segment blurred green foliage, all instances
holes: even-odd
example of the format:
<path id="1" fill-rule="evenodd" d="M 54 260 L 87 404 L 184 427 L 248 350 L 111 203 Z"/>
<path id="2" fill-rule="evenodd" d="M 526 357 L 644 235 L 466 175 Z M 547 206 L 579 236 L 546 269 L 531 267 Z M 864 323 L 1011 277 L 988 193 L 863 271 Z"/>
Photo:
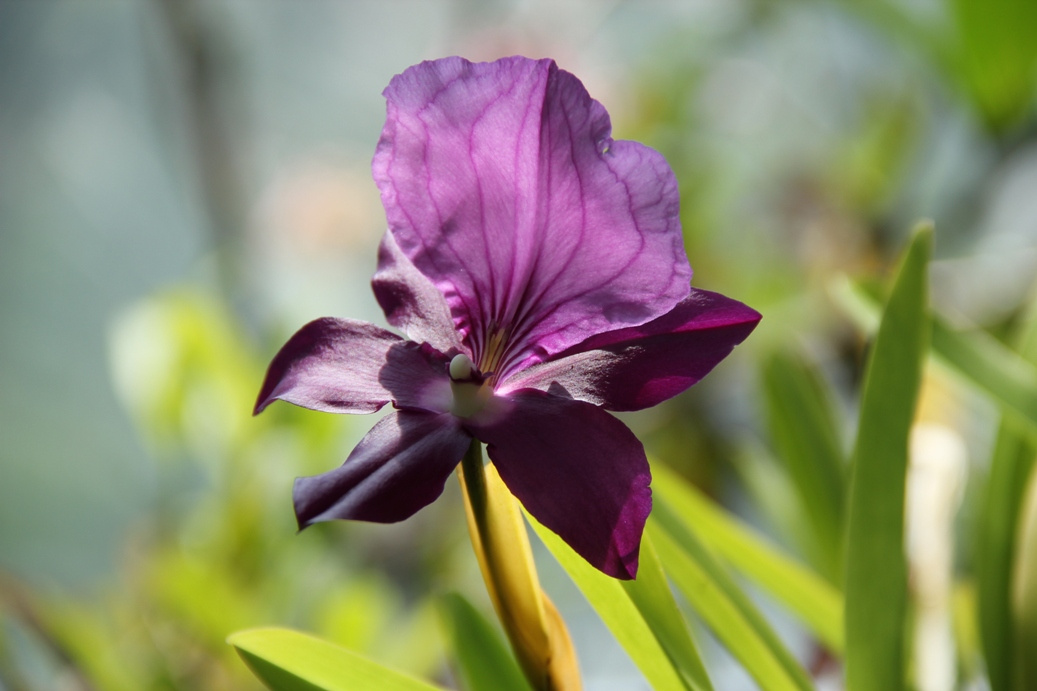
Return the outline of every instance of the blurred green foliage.
<path id="1" fill-rule="evenodd" d="M 300 121 L 271 136 L 267 121 L 301 109 L 326 139 L 357 137 L 365 166 L 377 136 L 378 117 L 337 121 L 362 86 L 374 102 L 383 78 L 419 59 L 449 52 L 491 58 L 496 44 L 550 54 L 583 78 L 614 114 L 617 137 L 643 140 L 664 152 L 681 181 L 684 234 L 698 285 L 737 297 L 765 314 L 759 330 L 703 383 L 663 407 L 627 418 L 662 470 L 659 559 L 682 594 L 671 604 L 609 589 L 594 602 L 672 636 L 628 641 L 634 661 L 684 659 L 656 676 L 697 689 L 695 666 L 673 612 L 696 611 L 689 638 L 701 642 L 700 617 L 740 656 L 764 650 L 747 668 L 763 678 L 772 664 L 791 688 L 841 675 L 842 641 L 826 616 L 844 597 L 848 483 L 866 357 L 882 303 L 867 286 L 886 286 L 916 218 L 935 217 L 933 361 L 924 369 L 918 422 L 941 426 L 967 450 L 953 515 L 946 610 L 951 656 L 935 659 L 919 638 L 910 638 L 904 674 L 921 690 L 933 663 L 956 689 L 988 682 L 992 691 L 1022 691 L 1032 686 L 1035 456 L 1033 271 L 1037 242 L 1033 188 L 1037 166 L 1037 4 L 1024 0 L 930 2 L 715 2 L 690 11 L 679 4 L 574 7 L 571 27 L 561 10 L 524 15 L 518 3 L 444 2 L 416 8 L 413 26 L 362 2 L 342 9 L 303 4 L 181 3 L 187 23 L 163 34 L 171 15 L 118 3 L 47 3 L 44 11 L 0 3 L 0 83 L 12 97 L 1 99 L 0 139 L 17 163 L 37 138 L 46 139 L 45 164 L 0 169 L 7 195 L 1 202 L 0 288 L 5 296 L 0 399 L 22 468 L 6 461 L 5 533 L 24 537 L 0 545 L 0 689 L 259 689 L 226 637 L 234 631 L 273 625 L 308 631 L 380 665 L 449 686 L 485 688 L 485 660 L 504 654 L 493 630 L 452 490 L 417 520 L 395 527 L 324 525 L 297 535 L 291 512 L 291 480 L 338 463 L 371 423 L 276 406 L 259 418 L 249 416 L 266 362 L 301 313 L 315 306 L 360 305 L 329 277 L 370 267 L 382 220 L 346 230 L 371 238 L 331 241 L 319 223 L 342 214 L 304 174 L 283 210 L 268 198 L 271 181 L 294 172 L 274 144 L 248 145 L 246 133 L 275 142 Z M 112 125 L 109 139 L 89 140 L 91 118 L 103 120 L 115 97 L 103 88 L 50 131 L 47 104 L 71 87 L 46 71 L 19 71 L 29 51 L 11 28 L 44 27 L 34 36 L 77 36 L 80 43 L 51 39 L 55 55 L 71 56 L 91 38 L 60 27 L 119 12 L 140 13 L 118 26 L 137 40 L 160 35 L 157 76 L 173 72 L 194 87 L 171 92 L 132 90 L 163 139 L 193 141 L 191 156 L 169 143 L 142 157 L 179 170 L 202 225 L 220 225 L 202 239 L 205 268 L 126 296 L 124 287 L 98 293 L 117 306 L 106 363 L 73 351 L 115 308 L 82 314 L 72 277 L 137 266 L 132 241 L 111 241 L 106 208 L 135 193 L 133 176 L 116 176 L 120 194 L 95 190 L 97 162 L 121 155 L 110 143 L 144 137 L 146 128 Z M 42 528 L 24 521 L 39 496 L 19 490 L 56 448 L 105 449 L 77 430 L 109 435 L 96 380 L 109 380 L 155 474 L 126 532 L 110 577 L 76 589 L 24 569 L 30 550 L 50 550 Z M 347 26 L 394 43 L 376 68 L 359 56 L 320 73 L 316 54 L 293 55 L 296 72 L 268 65 L 270 36 L 294 47 L 314 31 L 329 44 Z M 171 238 L 192 222 L 162 195 L 133 214 L 132 229 L 156 217 Z M 754 683 L 708 646 L 700 646 L 715 689 Z M 67 498 L 85 481 L 124 487 L 101 472 L 52 471 Z M 573 631 L 588 680 L 599 662 L 591 629 Z M 17 201 L 55 175 L 63 192 L 45 203 Z M 908 588 L 906 622 L 924 621 L 927 595 Z M 95 233 L 46 239 L 78 220 Z M 222 146 L 215 152 L 191 137 L 209 127 Z M 64 257 L 48 275 L 34 269 L 53 249 Z M 801 624 L 768 622 L 775 602 Z M 746 599 L 733 571 L 767 594 Z M 112 44 L 93 48 L 105 66 L 120 56 Z M 346 85 L 327 76 L 340 69 L 361 76 Z M 583 589 L 592 578 L 560 560 Z M 284 214 L 287 240 L 267 228 Z M 351 210 L 368 198 L 342 188 Z M 48 323 L 50 304 L 73 310 Z M 80 537 L 100 525 L 83 516 Z M 483 659 L 472 640 L 490 640 Z M 259 93 L 252 101 L 225 84 Z M 747 648 L 730 641 L 746 630 Z M 212 175 L 240 178 L 209 185 Z M 83 219 L 56 214 L 81 208 Z"/>

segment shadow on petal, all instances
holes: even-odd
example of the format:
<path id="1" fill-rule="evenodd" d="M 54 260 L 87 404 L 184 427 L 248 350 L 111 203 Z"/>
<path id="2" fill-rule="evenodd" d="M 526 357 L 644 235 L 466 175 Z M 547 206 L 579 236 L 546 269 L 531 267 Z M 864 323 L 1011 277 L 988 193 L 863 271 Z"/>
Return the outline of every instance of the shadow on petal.
<path id="1" fill-rule="evenodd" d="M 418 411 L 396 411 L 381 419 L 356 447 L 341 467 L 318 476 L 298 478 L 294 484 L 293 499 L 300 529 L 317 522 L 339 519 L 349 519 L 385 523 L 396 522 L 407 518 L 436 499 L 442 492 L 446 481 L 462 457 L 471 439 L 452 416 Z"/>

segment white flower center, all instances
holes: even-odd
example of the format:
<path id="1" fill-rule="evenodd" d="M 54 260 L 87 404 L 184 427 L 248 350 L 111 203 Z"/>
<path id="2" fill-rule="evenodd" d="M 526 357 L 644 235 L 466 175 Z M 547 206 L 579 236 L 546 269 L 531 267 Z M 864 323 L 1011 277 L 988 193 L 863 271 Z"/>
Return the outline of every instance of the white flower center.
<path id="1" fill-rule="evenodd" d="M 449 370 L 452 397 L 450 412 L 457 417 L 468 418 L 484 410 L 492 398 L 493 394 L 492 388 L 485 382 L 477 381 L 475 368 L 470 358 L 463 354 L 458 354 L 450 361 Z"/>

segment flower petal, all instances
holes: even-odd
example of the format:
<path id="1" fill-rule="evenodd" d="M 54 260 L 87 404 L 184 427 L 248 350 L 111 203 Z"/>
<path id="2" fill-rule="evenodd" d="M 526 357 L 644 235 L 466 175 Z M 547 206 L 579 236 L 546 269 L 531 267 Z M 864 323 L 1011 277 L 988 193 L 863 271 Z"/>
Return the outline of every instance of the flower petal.
<path id="1" fill-rule="evenodd" d="M 531 514 L 556 533 L 591 564 L 611 576 L 628 580 L 636 575 L 642 530 L 651 508 L 650 469 L 641 443 L 621 421 L 591 404 L 527 389 L 498 400 L 504 412 L 484 418 L 477 416 L 466 421 L 466 428 L 488 445 L 488 453 L 505 483 Z"/>
<path id="2" fill-rule="evenodd" d="M 293 496 L 299 527 L 304 528 L 316 522 L 338 519 L 350 519 L 387 523 L 406 519 L 441 495 L 446 480 L 461 459 L 472 438 L 460 428 L 457 419 L 447 414 L 435 414 L 422 411 L 394 411 L 380 420 L 355 448 L 341 467 L 318 476 L 298 478 L 295 482 Z"/>
<path id="3" fill-rule="evenodd" d="M 693 290 L 691 295 L 669 313 L 647 324 L 598 335 L 548 361 L 518 373 L 498 387 L 499 395 L 527 387 L 559 393 L 559 388 L 571 397 L 617 411 L 638 410 L 656 405 L 685 390 L 700 380 L 746 338 L 759 322 L 761 315 L 742 303 L 709 291 Z"/>
<path id="4" fill-rule="evenodd" d="M 390 324 L 406 333 L 409 338 L 415 341 L 428 343 L 440 351 L 450 355 L 463 352 L 471 357 L 471 352 L 463 348 L 444 297 L 430 280 L 415 268 L 408 257 L 400 250 L 391 233 L 386 232 L 378 252 L 378 268 L 372 281 L 373 291 Z"/>
<path id="5" fill-rule="evenodd" d="M 284 345 L 271 362 L 254 410 L 256 415 L 277 399 L 310 409 L 338 413 L 368 413 L 376 411 L 392 399 L 399 407 L 420 408 L 440 412 L 449 408 L 450 400 L 447 358 L 430 347 L 406 341 L 386 330 L 366 322 L 322 317 L 305 325 Z"/>
<path id="6" fill-rule="evenodd" d="M 638 143 L 611 140 L 609 115 L 574 76 L 557 68 L 553 61 L 514 57 L 477 65 L 457 57 L 423 63 L 394 78 L 386 90 L 387 120 L 372 164 L 391 230 L 401 249 L 444 295 L 458 330 L 480 366 L 502 337 L 509 347 L 497 375 L 562 351 L 599 332 L 641 324 L 669 311 L 688 294 L 691 274 L 680 233 L 678 191 L 673 173 L 660 154 Z"/>

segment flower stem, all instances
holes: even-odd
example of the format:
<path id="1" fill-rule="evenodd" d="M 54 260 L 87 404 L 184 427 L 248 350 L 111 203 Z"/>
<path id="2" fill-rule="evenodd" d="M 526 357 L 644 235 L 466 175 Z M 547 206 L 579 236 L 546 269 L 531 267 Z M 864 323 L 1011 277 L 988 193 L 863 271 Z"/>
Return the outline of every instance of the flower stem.
<path id="1" fill-rule="evenodd" d="M 525 525 L 517 501 L 503 483 L 492 464 L 484 465 L 480 441 L 474 440 L 462 461 L 459 476 L 463 491 L 470 535 L 491 600 L 526 677 L 537 691 L 579 691 L 581 684 L 573 646 L 565 625 L 554 606 L 540 588 Z"/>

